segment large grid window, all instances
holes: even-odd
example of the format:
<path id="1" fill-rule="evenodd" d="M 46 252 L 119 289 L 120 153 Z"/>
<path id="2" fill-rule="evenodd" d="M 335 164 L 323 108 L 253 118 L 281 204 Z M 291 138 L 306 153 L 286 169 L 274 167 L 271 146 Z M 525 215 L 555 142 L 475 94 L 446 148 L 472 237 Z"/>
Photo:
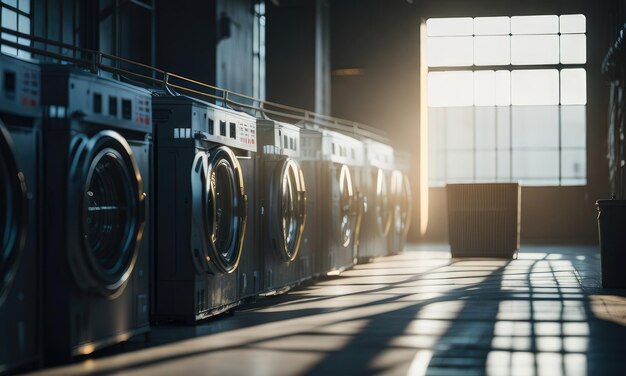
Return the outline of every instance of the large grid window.
<path id="1" fill-rule="evenodd" d="M 0 0 L 0 8 L 1 13 L 0 20 L 0 25 L 4 28 L 26 34 L 31 34 L 31 0 Z M 1 45 L 0 51 L 7 54 L 15 55 L 26 58 L 30 57 L 30 53 L 5 45 Z M 28 46 L 30 45 L 30 40 L 23 38 L 19 38 L 8 33 L 1 33 L 0 38 L 4 40 Z"/>
<path id="2" fill-rule="evenodd" d="M 428 19 L 427 24 L 428 99 L 429 186 L 439 186 L 454 182 L 472 182 L 517 181 L 524 185 L 554 186 L 586 184 L 586 21 L 584 15 L 561 15 Z"/>

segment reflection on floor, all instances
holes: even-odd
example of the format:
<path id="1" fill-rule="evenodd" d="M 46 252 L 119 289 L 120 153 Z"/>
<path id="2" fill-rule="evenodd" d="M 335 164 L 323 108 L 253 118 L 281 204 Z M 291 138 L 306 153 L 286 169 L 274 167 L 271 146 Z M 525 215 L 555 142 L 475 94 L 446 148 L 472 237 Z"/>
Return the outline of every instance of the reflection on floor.
<path id="1" fill-rule="evenodd" d="M 94 358 L 63 368 L 44 370 L 46 374 L 112 373 L 162 375 L 219 374 L 290 375 L 361 374 L 469 375 L 480 374 L 507 375 L 582 375 L 623 374 L 626 361 L 626 290 L 601 290 L 599 280 L 599 255 L 596 247 L 535 246 L 523 248 L 517 260 L 477 259 L 450 259 L 445 246 L 412 246 L 405 254 L 384 258 L 281 296 L 266 299 L 231 316 L 209 321 L 196 327 L 165 326 L 154 329 L 150 344 L 131 342 Z"/>

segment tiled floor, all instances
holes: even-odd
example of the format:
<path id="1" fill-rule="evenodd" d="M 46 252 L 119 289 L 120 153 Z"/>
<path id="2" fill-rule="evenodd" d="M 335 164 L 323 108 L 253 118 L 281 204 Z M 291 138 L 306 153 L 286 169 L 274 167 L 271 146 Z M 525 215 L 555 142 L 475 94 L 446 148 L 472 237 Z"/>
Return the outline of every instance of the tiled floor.
<path id="1" fill-rule="evenodd" d="M 196 327 L 156 327 L 149 344 L 131 342 L 99 356 L 64 368 L 46 370 L 42 373 L 64 375 L 88 373 L 104 374 L 205 375 L 239 374 L 244 375 L 334 374 L 497 375 L 585 375 L 626 374 L 626 290 L 606 290 L 599 287 L 599 255 L 596 247 L 535 246 L 523 248 L 517 260 L 493 260 L 451 259 L 445 246 L 413 246 L 403 255 L 384 258 L 282 296 L 269 298 L 232 316 L 213 320 Z"/>

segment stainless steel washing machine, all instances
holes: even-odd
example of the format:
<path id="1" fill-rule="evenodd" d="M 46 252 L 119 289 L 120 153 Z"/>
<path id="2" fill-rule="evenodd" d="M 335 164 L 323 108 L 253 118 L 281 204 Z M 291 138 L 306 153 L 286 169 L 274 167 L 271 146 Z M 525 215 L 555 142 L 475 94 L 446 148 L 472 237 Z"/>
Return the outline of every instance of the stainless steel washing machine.
<path id="1" fill-rule="evenodd" d="M 37 364 L 40 359 L 40 263 L 40 216 L 41 142 L 40 71 L 37 64 L 0 54 L 0 239 L 2 246 L 0 257 L 0 374 L 23 369 Z"/>
<path id="2" fill-rule="evenodd" d="M 153 315 L 156 320 L 180 320 L 190 323 L 230 310 L 239 304 L 240 297 L 238 269 L 244 249 L 244 243 L 254 232 L 248 228 L 249 214 L 249 176 L 243 176 L 253 172 L 252 168 L 243 169 L 253 163 L 250 153 L 256 151 L 256 123 L 230 110 L 188 97 L 166 95 L 153 98 L 155 146 L 155 174 L 156 226 L 154 247 L 155 293 Z"/>
<path id="3" fill-rule="evenodd" d="M 306 275 L 311 258 L 310 249 L 301 250 L 301 243 L 306 220 L 306 190 L 304 178 L 298 161 L 300 154 L 300 128 L 294 125 L 267 119 L 258 119 L 257 126 L 259 150 L 257 168 L 259 172 L 258 189 L 259 220 L 258 221 L 259 239 L 258 243 L 263 255 L 263 268 L 264 292 L 272 293 L 286 289 L 299 283 Z"/>
<path id="4" fill-rule="evenodd" d="M 362 185 L 367 205 L 361 226 L 358 251 L 358 262 L 367 262 L 376 257 L 388 255 L 388 237 L 392 221 L 389 179 L 394 169 L 394 151 L 392 147 L 383 143 L 366 138 L 363 142 L 365 150 L 365 157 L 366 165 L 362 172 Z"/>
<path id="5" fill-rule="evenodd" d="M 358 230 L 357 226 L 360 202 L 356 191 L 353 170 L 363 165 L 364 152 L 362 142 L 352 137 L 330 130 L 313 127 L 306 127 L 301 132 L 301 164 L 305 181 L 310 182 L 307 186 L 308 203 L 307 208 L 308 217 L 303 239 L 303 245 L 308 247 L 307 251 L 314 255 L 310 275 L 329 274 L 336 274 L 354 264 L 354 252 L 353 243 Z"/>
<path id="6" fill-rule="evenodd" d="M 410 226 L 412 215 L 412 194 L 409 174 L 410 172 L 410 154 L 402 153 L 395 153 L 395 164 L 396 168 L 391 175 L 390 192 L 390 205 L 392 220 L 390 228 L 390 233 L 388 237 L 388 254 L 392 255 L 400 253 L 404 250 Z"/>
<path id="7" fill-rule="evenodd" d="M 44 107 L 44 242 L 42 247 L 44 276 L 44 354 L 47 365 L 68 361 L 72 356 L 88 354 L 102 347 L 124 341 L 132 336 L 149 332 L 149 248 L 150 224 L 147 220 L 150 196 L 151 112 L 151 97 L 148 91 L 116 81 L 102 78 L 65 65 L 44 65 L 42 73 L 42 103 Z"/>

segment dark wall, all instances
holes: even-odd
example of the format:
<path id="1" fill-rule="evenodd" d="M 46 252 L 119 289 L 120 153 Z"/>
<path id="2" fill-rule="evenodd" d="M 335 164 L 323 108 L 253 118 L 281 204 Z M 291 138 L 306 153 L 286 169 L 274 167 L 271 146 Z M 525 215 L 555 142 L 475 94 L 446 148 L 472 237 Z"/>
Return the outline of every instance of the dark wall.
<path id="1" fill-rule="evenodd" d="M 364 68 L 363 74 L 355 76 L 333 76 L 333 115 L 357 120 L 385 129 L 396 147 L 412 151 L 412 177 L 414 200 L 414 220 L 410 236 L 415 240 L 432 241 L 447 241 L 447 224 L 445 190 L 440 188 L 430 188 L 428 231 L 423 237 L 420 233 L 419 160 L 419 20 L 434 17 L 583 13 L 587 16 L 588 90 L 587 119 L 587 168 L 588 184 L 584 187 L 530 187 L 522 189 L 522 242 L 562 242 L 591 243 L 597 241 L 594 201 L 609 195 L 606 157 L 607 87 L 600 73 L 600 64 L 609 43 L 606 21 L 608 15 L 607 2 L 573 1 L 507 1 L 485 0 L 480 1 L 448 0 L 409 3 L 404 1 L 372 0 L 358 1 L 346 0 L 332 3 L 332 55 L 333 69 Z"/>
<path id="2" fill-rule="evenodd" d="M 267 80 L 266 95 L 268 100 L 289 105 L 312 110 L 315 108 L 315 0 L 290 0 L 277 2 L 270 1 L 266 2 L 266 11 L 267 19 L 266 34 L 267 38 L 266 47 L 266 76 Z"/>
<path id="3" fill-rule="evenodd" d="M 158 0 L 156 10 L 156 63 L 162 69 L 243 94 L 252 95 L 253 69 L 253 50 L 252 46 L 254 13 L 254 0 L 171 1 L 167 0 Z M 222 25 L 220 19 L 228 20 Z"/>
<path id="4" fill-rule="evenodd" d="M 331 3 L 331 52 L 332 68 L 335 72 L 332 77 L 332 109 L 333 115 L 375 126 L 387 131 L 390 138 L 398 148 L 407 149 L 417 147 L 419 123 L 419 34 L 420 19 L 416 7 L 404 1 L 364 0 L 345 0 Z M 354 75 L 337 75 L 337 69 L 362 69 L 362 73 Z"/>
<path id="5" fill-rule="evenodd" d="M 216 83 L 216 34 L 217 30 L 216 21 L 216 0 L 202 1 L 192 1 L 186 0 L 182 1 L 156 0 L 156 63 L 159 68 L 198 80 L 212 84 Z"/>

